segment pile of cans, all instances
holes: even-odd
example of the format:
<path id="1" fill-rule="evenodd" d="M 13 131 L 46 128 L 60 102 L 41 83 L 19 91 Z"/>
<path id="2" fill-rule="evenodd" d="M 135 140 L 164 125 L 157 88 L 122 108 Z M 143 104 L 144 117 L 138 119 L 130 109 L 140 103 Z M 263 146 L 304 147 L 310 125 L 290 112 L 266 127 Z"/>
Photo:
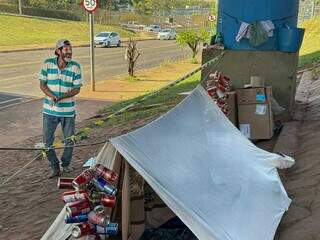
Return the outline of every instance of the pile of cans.
<path id="1" fill-rule="evenodd" d="M 219 71 L 217 71 L 214 73 L 209 74 L 209 78 L 207 81 L 206 85 L 206 89 L 208 93 L 212 98 L 225 115 L 229 114 L 228 113 L 227 96 L 227 92 L 229 92 L 231 88 L 231 82 L 230 78 L 227 77 L 222 75 Z"/>
<path id="2" fill-rule="evenodd" d="M 94 167 L 87 169 L 75 178 L 59 178 L 58 183 L 58 189 L 67 189 L 71 190 L 62 194 L 62 200 L 66 205 L 66 211 L 65 222 L 68 224 L 78 224 L 72 228 L 72 236 L 75 238 L 80 238 L 86 236 L 91 236 L 95 239 L 100 239 L 100 237 L 107 238 L 118 234 L 118 223 L 110 223 L 110 208 L 113 208 L 116 202 L 116 198 L 117 188 L 112 185 L 118 178 L 119 175 L 100 164 L 94 165 Z"/>

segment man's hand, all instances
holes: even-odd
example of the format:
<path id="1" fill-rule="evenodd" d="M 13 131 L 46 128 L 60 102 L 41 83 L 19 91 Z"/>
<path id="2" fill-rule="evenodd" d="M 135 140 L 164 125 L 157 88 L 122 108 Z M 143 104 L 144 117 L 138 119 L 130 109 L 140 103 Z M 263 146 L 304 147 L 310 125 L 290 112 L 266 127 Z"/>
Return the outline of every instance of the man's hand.
<path id="1" fill-rule="evenodd" d="M 59 98 L 53 95 L 50 97 L 53 102 L 55 103 L 59 101 Z"/>

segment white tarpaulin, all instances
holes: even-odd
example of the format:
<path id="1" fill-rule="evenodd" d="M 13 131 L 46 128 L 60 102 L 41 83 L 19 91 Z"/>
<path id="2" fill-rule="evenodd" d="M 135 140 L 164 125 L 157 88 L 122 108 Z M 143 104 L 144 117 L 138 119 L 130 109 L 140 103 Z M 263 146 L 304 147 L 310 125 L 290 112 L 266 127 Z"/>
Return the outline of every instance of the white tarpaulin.
<path id="1" fill-rule="evenodd" d="M 201 240 L 272 240 L 282 215 L 288 208 L 291 201 L 288 197 L 278 175 L 276 167 L 281 168 L 288 168 L 295 162 L 292 158 L 267 152 L 256 147 L 233 126 L 213 102 L 202 87 L 198 86 L 183 102 L 163 116 L 149 124 L 135 131 L 110 140 L 113 148 L 109 143 L 102 149 L 96 161 L 112 169 L 116 152 L 113 147 L 120 153 L 139 174 L 144 178 L 167 205 L 193 232 Z M 41 239 L 51 239 L 58 240 L 70 234 L 71 226 L 65 225 L 63 220 L 64 210 Z"/>
<path id="2" fill-rule="evenodd" d="M 282 166 L 287 161 L 292 165 L 292 159 L 273 154 L 258 148 L 242 135 L 227 119 L 213 102 L 202 87 L 198 86 L 192 94 L 170 112 L 142 128 L 111 140 L 112 144 L 143 177 L 161 198 L 194 233 L 201 240 L 272 240 L 283 213 L 288 209 L 291 201 L 288 197 L 282 184 L 275 166 Z"/>

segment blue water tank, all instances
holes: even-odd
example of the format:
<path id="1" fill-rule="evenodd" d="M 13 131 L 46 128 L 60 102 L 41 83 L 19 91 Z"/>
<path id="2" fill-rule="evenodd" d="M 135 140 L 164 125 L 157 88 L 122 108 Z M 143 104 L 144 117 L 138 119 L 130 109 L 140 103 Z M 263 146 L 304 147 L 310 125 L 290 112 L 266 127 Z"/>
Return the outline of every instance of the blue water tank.
<path id="1" fill-rule="evenodd" d="M 218 24 L 217 31 L 222 34 L 224 40 L 224 44 L 227 49 L 242 50 L 260 50 L 264 51 L 271 50 L 278 50 L 277 31 L 274 32 L 274 36 L 269 38 L 267 42 L 257 47 L 252 46 L 247 39 L 242 39 L 239 43 L 235 40 L 242 22 L 251 23 L 255 21 L 271 20 L 277 29 L 278 29 L 286 25 L 290 27 L 296 27 L 298 18 L 299 0 L 227 0 L 219 0 L 218 17 Z"/>

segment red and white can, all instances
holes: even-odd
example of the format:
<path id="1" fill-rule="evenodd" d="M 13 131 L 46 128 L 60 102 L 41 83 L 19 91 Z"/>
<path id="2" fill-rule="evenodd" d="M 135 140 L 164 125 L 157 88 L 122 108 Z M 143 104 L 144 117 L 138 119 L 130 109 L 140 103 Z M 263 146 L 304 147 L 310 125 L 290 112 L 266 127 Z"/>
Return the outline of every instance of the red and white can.
<path id="1" fill-rule="evenodd" d="M 112 171 L 109 169 L 100 164 L 96 164 L 94 169 L 97 176 L 101 176 L 102 177 L 109 182 L 111 182 L 111 183 L 117 180 L 118 176 L 118 174 L 113 171 Z"/>
<path id="2" fill-rule="evenodd" d="M 101 226 L 105 227 L 106 226 L 110 223 L 110 216 L 102 212 L 91 211 L 88 215 L 88 219 L 90 223 Z"/>
<path id="3" fill-rule="evenodd" d="M 75 189 L 80 189 L 90 182 L 94 175 L 92 170 L 90 169 L 88 169 L 84 171 L 73 180 L 72 184 Z"/>
<path id="4" fill-rule="evenodd" d="M 58 180 L 57 187 L 58 185 L 58 189 L 74 189 L 73 184 L 72 186 L 73 178 L 59 178 Z"/>
<path id="5" fill-rule="evenodd" d="M 79 225 L 78 225 L 73 228 L 71 233 L 73 237 L 78 238 L 89 235 L 93 235 L 94 233 L 94 228 L 91 224 L 87 223 L 83 223 Z"/>
<path id="6" fill-rule="evenodd" d="M 78 191 L 70 191 L 63 193 L 62 198 L 63 202 L 65 203 L 69 203 L 79 201 L 83 201 L 88 199 L 88 195 L 86 191 L 84 190 L 80 190 Z"/>
<path id="7" fill-rule="evenodd" d="M 114 196 L 109 196 L 105 194 L 103 194 L 101 198 L 101 202 L 100 200 L 101 204 L 105 207 L 109 207 L 110 208 L 114 207 L 114 206 L 116 202 L 116 197 Z"/>
<path id="8" fill-rule="evenodd" d="M 66 206 L 67 216 L 72 217 L 77 216 L 81 214 L 85 214 L 90 212 L 91 210 L 89 202 L 86 200 L 82 201 L 80 201 L 69 203 Z"/>

